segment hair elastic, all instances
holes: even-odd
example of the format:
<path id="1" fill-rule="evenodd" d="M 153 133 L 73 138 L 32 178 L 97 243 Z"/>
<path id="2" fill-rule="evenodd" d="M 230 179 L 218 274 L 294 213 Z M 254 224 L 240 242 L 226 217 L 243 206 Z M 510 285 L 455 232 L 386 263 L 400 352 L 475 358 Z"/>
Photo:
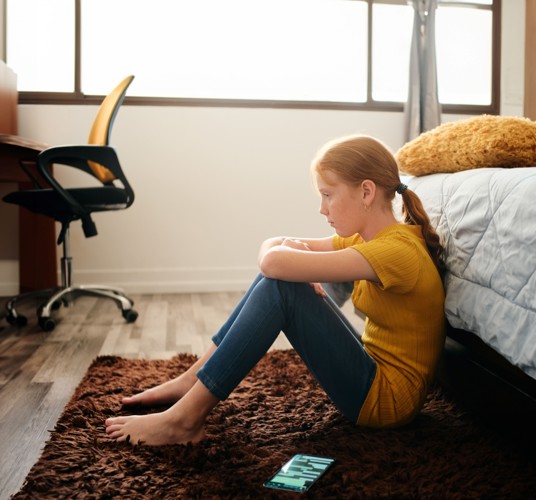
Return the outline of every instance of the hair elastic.
<path id="1" fill-rule="evenodd" d="M 400 183 L 397 188 L 396 191 L 398 194 L 402 195 L 408 188 L 408 186 L 402 183 Z"/>

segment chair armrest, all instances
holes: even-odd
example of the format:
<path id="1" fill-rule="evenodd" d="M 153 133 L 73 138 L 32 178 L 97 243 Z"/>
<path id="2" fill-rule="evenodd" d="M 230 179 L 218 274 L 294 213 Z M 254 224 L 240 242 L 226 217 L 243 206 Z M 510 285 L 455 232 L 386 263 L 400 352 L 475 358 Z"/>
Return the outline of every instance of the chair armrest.
<path id="1" fill-rule="evenodd" d="M 128 197 L 127 208 L 134 202 L 134 193 L 122 170 L 115 150 L 111 146 L 91 145 L 67 145 L 65 146 L 57 146 L 46 149 L 39 154 L 37 159 L 39 171 L 51 186 L 64 200 L 70 206 L 74 213 L 81 218 L 85 236 L 96 235 L 96 229 L 88 211 L 78 203 L 64 187 L 60 184 L 47 167 L 54 163 L 70 166 L 81 170 L 97 178 L 87 164 L 88 160 L 96 162 L 104 166 L 111 171 L 116 178 L 122 183 Z"/>
<path id="2" fill-rule="evenodd" d="M 67 145 L 51 147 L 41 152 L 38 157 L 38 165 L 40 172 L 49 183 L 59 191 L 63 191 L 62 187 L 52 175 L 47 167 L 52 164 L 56 163 L 77 168 L 97 178 L 87 163 L 89 161 L 93 161 L 102 165 L 112 172 L 115 177 L 122 183 L 128 195 L 128 206 L 131 205 L 134 199 L 134 193 L 123 172 L 114 148 L 104 145 Z"/>

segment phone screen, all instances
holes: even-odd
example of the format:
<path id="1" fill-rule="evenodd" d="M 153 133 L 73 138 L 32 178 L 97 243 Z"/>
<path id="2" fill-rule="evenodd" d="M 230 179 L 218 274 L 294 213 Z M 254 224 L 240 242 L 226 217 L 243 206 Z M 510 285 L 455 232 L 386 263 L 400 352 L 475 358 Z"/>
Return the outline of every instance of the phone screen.
<path id="1" fill-rule="evenodd" d="M 322 474 L 332 465 L 335 460 L 331 458 L 312 456 L 311 455 L 297 454 L 279 469 L 271 479 L 264 483 L 264 486 L 268 487 L 300 492 L 307 491 Z"/>

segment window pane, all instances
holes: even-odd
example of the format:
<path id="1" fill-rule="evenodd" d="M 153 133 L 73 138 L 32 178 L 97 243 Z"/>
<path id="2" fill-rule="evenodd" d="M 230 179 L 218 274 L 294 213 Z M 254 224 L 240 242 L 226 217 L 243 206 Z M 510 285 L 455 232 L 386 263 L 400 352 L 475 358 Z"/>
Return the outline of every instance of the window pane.
<path id="1" fill-rule="evenodd" d="M 413 8 L 409 6 L 377 4 L 373 6 L 372 59 L 372 98 L 377 101 L 394 101 L 402 102 L 407 100 L 408 90 L 409 60 L 411 39 L 413 23 Z"/>
<path id="2" fill-rule="evenodd" d="M 366 100 L 367 63 L 367 2 L 339 0 L 152 0 L 149 10 L 147 0 L 84 0 L 82 14 L 84 28 L 82 32 L 82 90 L 88 94 L 104 94 L 125 74 L 134 73 L 137 77 L 128 95 L 216 98 L 341 101 L 362 102 Z"/>
<path id="3" fill-rule="evenodd" d="M 474 9 L 448 6 L 450 7 L 438 7 L 436 19 L 436 38 L 438 69 L 439 98 L 442 103 L 486 105 L 491 104 L 492 72 L 492 14 L 490 10 L 480 9 Z"/>
<path id="4" fill-rule="evenodd" d="M 7 0 L 7 61 L 17 74 L 18 78 L 18 89 L 22 91 L 74 92 L 74 34 L 75 30 L 74 1 L 70 0 Z"/>

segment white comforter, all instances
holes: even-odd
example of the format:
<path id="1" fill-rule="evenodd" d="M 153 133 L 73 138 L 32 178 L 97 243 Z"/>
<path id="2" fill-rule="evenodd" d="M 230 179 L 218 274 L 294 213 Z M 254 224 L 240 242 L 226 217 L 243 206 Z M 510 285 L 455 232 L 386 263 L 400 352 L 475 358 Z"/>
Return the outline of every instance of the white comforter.
<path id="1" fill-rule="evenodd" d="M 449 323 L 454 327 L 473 332 L 512 363 L 536 379 L 536 167 L 507 169 L 494 168 L 470 170 L 451 174 L 439 174 L 406 178 L 406 182 L 420 197 L 433 223 L 443 240 L 446 248 L 446 313 Z"/>

